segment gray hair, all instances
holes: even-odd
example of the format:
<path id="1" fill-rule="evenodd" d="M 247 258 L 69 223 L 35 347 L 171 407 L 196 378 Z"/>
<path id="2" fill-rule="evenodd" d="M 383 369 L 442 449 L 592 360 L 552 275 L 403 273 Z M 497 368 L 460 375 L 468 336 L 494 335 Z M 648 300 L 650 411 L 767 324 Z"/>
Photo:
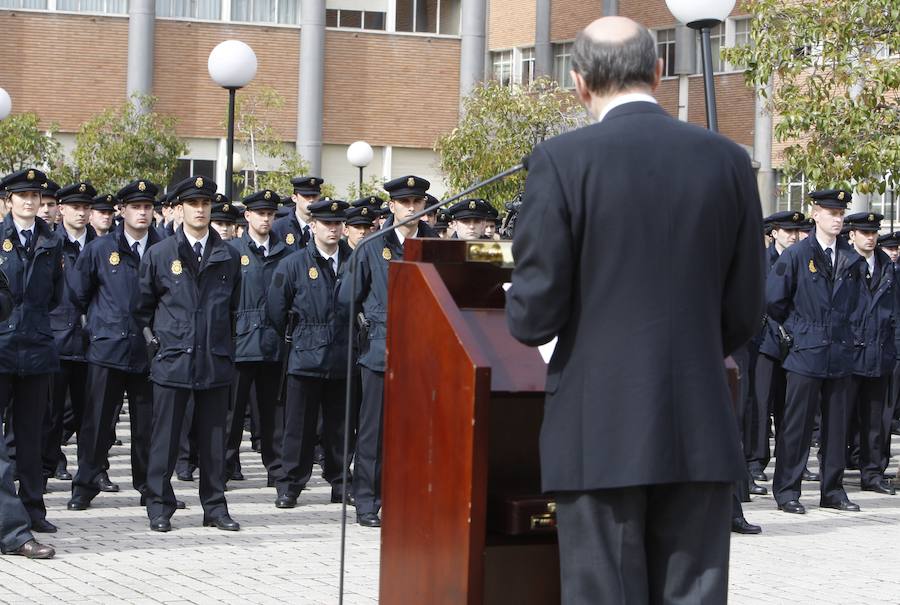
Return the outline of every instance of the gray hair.
<path id="1" fill-rule="evenodd" d="M 655 41 L 649 31 L 643 26 L 638 26 L 638 32 L 626 39 L 617 42 L 597 41 L 583 31 L 579 33 L 575 41 L 572 56 L 573 69 L 583 77 L 588 88 L 592 93 L 605 96 L 639 85 L 652 86 L 654 82 L 657 58 Z"/>

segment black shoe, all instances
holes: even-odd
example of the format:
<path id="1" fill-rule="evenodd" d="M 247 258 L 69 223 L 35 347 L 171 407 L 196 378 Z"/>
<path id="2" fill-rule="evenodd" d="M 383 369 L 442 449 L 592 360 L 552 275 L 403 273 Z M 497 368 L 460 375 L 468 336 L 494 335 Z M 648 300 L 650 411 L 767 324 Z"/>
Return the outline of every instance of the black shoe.
<path id="1" fill-rule="evenodd" d="M 51 559 L 55 554 L 55 550 L 50 546 L 41 544 L 32 539 L 28 541 L 17 549 L 6 554 L 25 556 L 26 558 L 33 559 Z"/>
<path id="2" fill-rule="evenodd" d="M 381 521 L 377 513 L 361 513 L 357 515 L 357 521 L 359 525 L 366 527 L 381 527 Z"/>
<path id="3" fill-rule="evenodd" d="M 731 531 L 734 533 L 745 534 L 760 534 L 762 530 L 760 526 L 748 523 L 744 517 L 737 517 L 732 519 Z"/>
<path id="4" fill-rule="evenodd" d="M 176 472 L 176 476 L 179 481 L 189 482 L 193 481 L 193 472 L 182 471 L 177 473 Z"/>
<path id="5" fill-rule="evenodd" d="M 45 519 L 39 520 L 33 520 L 31 524 L 31 530 L 35 532 L 42 533 L 56 533 L 58 529 L 57 527 Z"/>
<path id="6" fill-rule="evenodd" d="M 765 495 L 769 493 L 766 487 L 758 485 L 754 481 L 750 481 L 749 488 L 749 492 L 754 495 Z"/>
<path id="7" fill-rule="evenodd" d="M 166 532 L 171 531 L 172 527 L 170 521 L 165 517 L 161 516 L 153 519 L 150 523 L 150 530 L 158 532 Z"/>
<path id="8" fill-rule="evenodd" d="M 331 503 L 342 503 L 341 493 L 340 491 L 332 491 L 331 496 Z M 346 495 L 347 497 L 347 506 L 355 506 L 355 499 L 352 492 L 348 491 Z"/>
<path id="9" fill-rule="evenodd" d="M 65 469 L 57 469 L 54 475 L 55 479 L 63 481 L 72 481 L 72 475 Z"/>
<path id="10" fill-rule="evenodd" d="M 814 482 L 820 482 L 820 474 L 812 472 L 808 470 L 805 470 L 802 477 L 803 481 Z"/>
<path id="11" fill-rule="evenodd" d="M 81 511 L 85 510 L 90 507 L 90 503 L 82 500 L 73 498 L 67 504 L 67 509 L 71 511 Z"/>
<path id="12" fill-rule="evenodd" d="M 226 480 L 242 481 L 246 480 L 240 469 L 228 473 Z"/>
<path id="13" fill-rule="evenodd" d="M 122 446 L 123 444 L 123 442 L 119 439 L 117 439 L 113 441 L 113 445 L 116 446 Z"/>
<path id="14" fill-rule="evenodd" d="M 251 442 L 251 447 L 252 451 L 256 452 L 260 452 L 261 448 L 259 440 L 255 440 Z"/>
<path id="15" fill-rule="evenodd" d="M 848 512 L 860 512 L 860 506 L 847 499 L 836 502 L 832 502 L 820 501 L 820 508 L 828 508 Z"/>
<path id="16" fill-rule="evenodd" d="M 203 525 L 206 527 L 215 527 L 218 529 L 226 531 L 240 531 L 240 525 L 227 514 L 225 514 L 215 519 L 209 520 L 204 520 Z"/>
<path id="17" fill-rule="evenodd" d="M 285 509 L 290 508 L 294 508 L 297 504 L 298 496 L 291 494 L 285 494 L 276 498 L 275 504 L 276 508 Z"/>
<path id="18" fill-rule="evenodd" d="M 811 444 L 810 443 L 811 448 L 816 448 L 816 449 L 820 448 L 821 443 L 819 439 L 812 439 Z"/>
<path id="19" fill-rule="evenodd" d="M 764 471 L 751 471 L 750 473 L 752 481 L 762 481 L 764 482 L 770 480 Z"/>
<path id="20" fill-rule="evenodd" d="M 99 490 L 103 492 L 114 493 L 119 491 L 119 486 L 111 482 L 111 481 L 106 473 L 102 473 L 96 480 L 96 484 Z"/>
<path id="21" fill-rule="evenodd" d="M 877 483 L 866 485 L 865 484 L 861 486 L 861 491 L 870 491 L 886 495 L 890 495 L 892 496 L 896 494 L 895 488 L 886 480 L 882 480 Z"/>
<path id="22" fill-rule="evenodd" d="M 794 514 L 805 514 L 806 511 L 804 506 L 800 502 L 796 500 L 792 500 L 782 504 L 778 504 L 778 509 L 784 512 Z"/>

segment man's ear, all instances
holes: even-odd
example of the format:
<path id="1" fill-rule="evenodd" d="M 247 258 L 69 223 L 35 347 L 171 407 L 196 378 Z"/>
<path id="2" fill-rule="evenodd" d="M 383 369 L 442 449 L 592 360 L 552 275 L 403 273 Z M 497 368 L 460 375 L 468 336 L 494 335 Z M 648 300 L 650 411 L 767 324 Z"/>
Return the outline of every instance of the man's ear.
<path id="1" fill-rule="evenodd" d="M 582 75 L 571 69 L 570 74 L 575 85 L 576 95 L 580 103 L 590 111 L 592 97 L 591 93 Z"/>
<path id="2" fill-rule="evenodd" d="M 658 57 L 656 64 L 655 72 L 654 77 L 654 82 L 651 87 L 651 90 L 655 92 L 659 85 L 661 81 L 662 76 L 664 72 L 664 59 Z"/>

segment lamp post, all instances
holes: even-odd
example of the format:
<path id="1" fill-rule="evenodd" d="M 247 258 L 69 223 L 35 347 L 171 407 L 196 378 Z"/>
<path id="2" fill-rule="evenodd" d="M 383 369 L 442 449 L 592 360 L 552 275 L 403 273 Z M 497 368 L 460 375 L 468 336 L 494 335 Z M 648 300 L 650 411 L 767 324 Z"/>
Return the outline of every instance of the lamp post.
<path id="1" fill-rule="evenodd" d="M 5 119 L 11 113 L 12 105 L 11 97 L 5 89 L 0 88 L 0 120 Z"/>
<path id="2" fill-rule="evenodd" d="M 710 37 L 711 29 L 724 21 L 734 8 L 735 0 L 666 0 L 667 7 L 674 17 L 691 29 L 698 30 L 701 42 L 701 53 L 703 66 L 704 86 L 708 130 L 718 131 L 716 104 L 711 51 L 711 41 Z"/>
<path id="3" fill-rule="evenodd" d="M 359 188 L 358 192 L 360 199 L 363 195 L 363 172 L 365 167 L 369 165 L 373 158 L 373 149 L 366 141 L 356 141 L 349 146 L 347 152 L 347 158 L 350 163 L 359 169 Z"/>
<path id="4" fill-rule="evenodd" d="M 246 44 L 237 40 L 227 40 L 217 45 L 210 54 L 208 60 L 208 69 L 210 76 L 216 83 L 229 91 L 228 124 L 226 159 L 226 176 L 225 193 L 231 200 L 233 191 L 234 132 L 235 110 L 235 99 L 236 91 L 245 86 L 254 78 L 258 65 L 257 58 L 253 50 Z"/>

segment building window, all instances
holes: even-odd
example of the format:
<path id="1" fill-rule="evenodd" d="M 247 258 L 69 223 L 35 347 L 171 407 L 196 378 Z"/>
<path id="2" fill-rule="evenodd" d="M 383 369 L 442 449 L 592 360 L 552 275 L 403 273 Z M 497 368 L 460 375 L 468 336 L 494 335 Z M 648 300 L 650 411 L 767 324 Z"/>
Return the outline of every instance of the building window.
<path id="1" fill-rule="evenodd" d="M 126 14 L 128 10 L 127 0 L 57 0 L 57 10 L 64 11 L 97 13 L 110 14 Z"/>
<path id="2" fill-rule="evenodd" d="M 24 9 L 47 10 L 47 0 L 0 0 L 0 8 L 20 9 Z"/>
<path id="3" fill-rule="evenodd" d="M 233 191 L 234 199 L 236 200 L 259 190 L 259 179 L 269 173 L 269 171 L 258 170 L 254 172 L 249 170 L 245 170 L 240 173 L 240 182 L 235 182 Z"/>
<path id="4" fill-rule="evenodd" d="M 512 71 L 513 61 L 513 50 L 507 50 L 505 51 L 497 51 L 491 53 L 492 63 L 492 78 L 503 86 L 511 86 L 513 83 L 513 75 Z"/>
<path id="5" fill-rule="evenodd" d="M 725 64 L 721 54 L 721 50 L 725 44 L 725 24 L 721 23 L 710 30 L 711 55 L 713 70 L 715 72 L 720 72 L 724 71 Z M 703 73 L 703 61 L 699 37 L 698 35 L 697 48 L 697 69 L 698 73 Z"/>
<path id="6" fill-rule="evenodd" d="M 294 25 L 299 24 L 299 0 L 232 0 L 231 11 L 231 21 L 258 22 L 264 22 Z"/>
<path id="7" fill-rule="evenodd" d="M 728 45 L 738 48 L 748 46 L 752 43 L 750 32 L 751 32 L 751 18 L 744 18 L 740 19 L 731 20 L 733 36 Z M 733 64 L 729 63 L 727 69 L 732 70 L 744 70 L 745 66 L 738 64 Z"/>
<path id="8" fill-rule="evenodd" d="M 796 175 L 789 179 L 783 173 L 781 176 L 781 189 L 777 204 L 777 211 L 796 211 L 803 212 L 807 201 L 807 195 L 810 190 L 809 184 L 806 180 L 804 175 Z"/>
<path id="9" fill-rule="evenodd" d="M 900 205 L 900 198 L 894 190 L 888 189 L 881 196 L 873 201 L 871 211 L 883 214 L 885 218 L 882 222 L 882 227 L 886 229 L 890 228 L 893 222 L 894 229 L 898 229 L 898 213 L 900 209 L 896 206 Z"/>
<path id="10" fill-rule="evenodd" d="M 220 20 L 221 4 L 220 0 L 156 0 L 156 14 L 160 17 L 185 18 L 191 19 Z"/>
<path id="11" fill-rule="evenodd" d="M 206 160 L 183 158 L 177 160 L 176 168 L 170 181 L 167 187 L 167 191 L 182 180 L 192 176 L 204 176 L 214 181 L 216 174 L 216 161 L 212 160 Z"/>
<path id="12" fill-rule="evenodd" d="M 522 86 L 527 87 L 535 80 L 535 52 L 534 48 L 526 48 L 520 50 L 520 55 L 521 59 L 519 63 L 520 69 L 519 81 Z"/>
<path id="13" fill-rule="evenodd" d="M 658 57 L 663 59 L 664 63 L 663 72 L 663 77 L 672 77 L 678 75 L 675 73 L 676 41 L 676 30 L 672 27 L 671 29 L 657 30 L 656 35 Z"/>
<path id="14" fill-rule="evenodd" d="M 378 11 L 365 11 L 342 9 L 326 9 L 326 26 L 335 27 L 374 30 L 385 30 L 386 26 L 386 13 Z"/>
<path id="15" fill-rule="evenodd" d="M 395 29 L 399 32 L 436 33 L 447 35 L 459 35 L 460 27 L 460 0 L 397 0 Z"/>
<path id="16" fill-rule="evenodd" d="M 571 76 L 573 43 L 568 42 L 554 44 L 554 78 L 561 87 L 569 89 L 574 88 L 574 83 Z"/>

